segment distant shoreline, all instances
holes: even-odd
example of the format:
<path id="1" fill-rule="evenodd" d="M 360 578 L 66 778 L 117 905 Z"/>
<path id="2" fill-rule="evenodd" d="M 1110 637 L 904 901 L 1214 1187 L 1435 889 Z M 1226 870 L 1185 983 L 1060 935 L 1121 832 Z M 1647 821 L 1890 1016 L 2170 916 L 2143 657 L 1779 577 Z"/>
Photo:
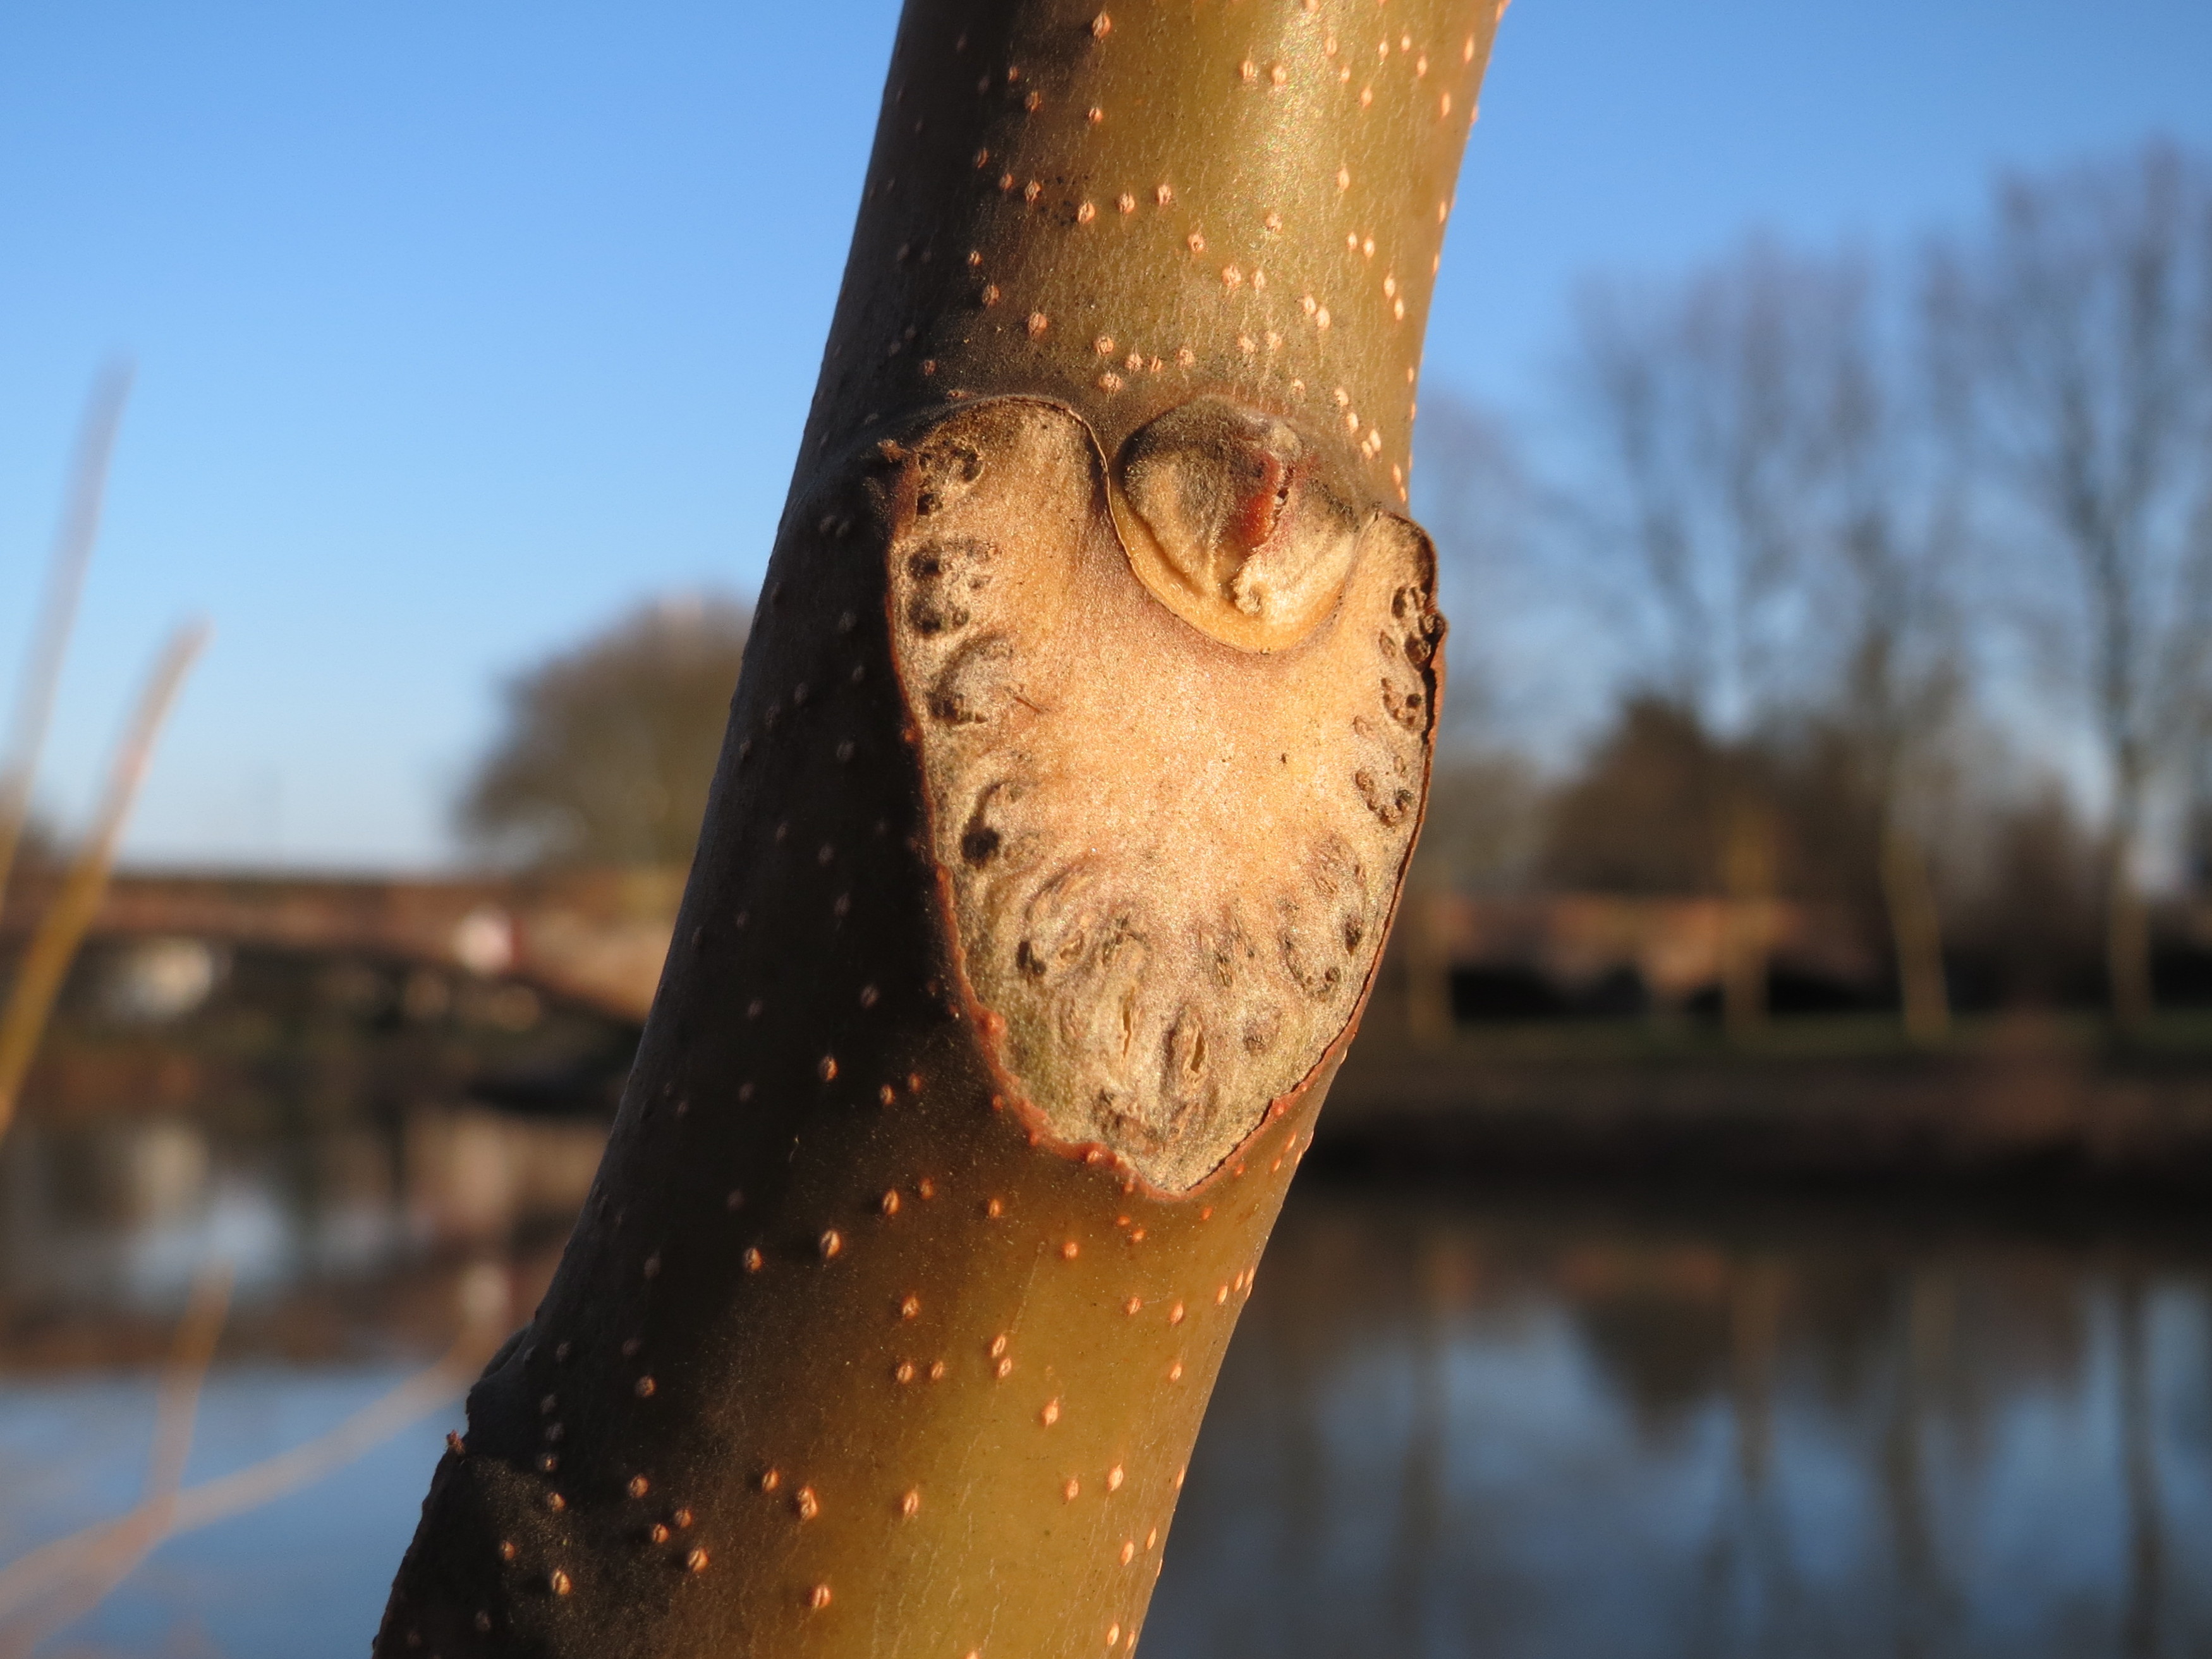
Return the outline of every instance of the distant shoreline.
<path id="1" fill-rule="evenodd" d="M 1468 1030 L 1432 1048 L 1386 1041 L 1354 1044 L 1321 1121 L 1316 1152 L 1338 1166 L 1396 1175 L 1522 1174 L 1715 1185 L 1794 1183 L 2081 1189 L 2186 1201 L 2212 1198 L 2212 1055 L 2191 1022 L 2160 1043 L 2112 1047 L 2095 1023 L 2029 1015 L 1990 1022 L 1937 1052 L 1913 1051 L 1875 1022 L 1810 1019 L 1777 1026 L 1765 1040 L 1735 1047 L 1705 1032 L 1656 1033 L 1625 1024 Z"/>

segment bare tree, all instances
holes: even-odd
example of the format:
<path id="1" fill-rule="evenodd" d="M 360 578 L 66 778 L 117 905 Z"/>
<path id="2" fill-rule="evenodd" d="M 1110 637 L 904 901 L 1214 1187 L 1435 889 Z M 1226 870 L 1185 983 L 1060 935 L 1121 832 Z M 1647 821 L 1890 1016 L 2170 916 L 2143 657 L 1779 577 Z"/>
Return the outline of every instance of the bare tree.
<path id="1" fill-rule="evenodd" d="M 1452 1024 L 1448 894 L 1510 886 L 1526 872 L 1541 830 L 1540 792 L 1535 768 L 1504 735 L 1521 699 L 1544 695 L 1543 675 L 1528 673 L 1531 658 L 1542 656 L 1539 587 L 1530 582 L 1530 529 L 1537 516 L 1538 486 L 1525 464 L 1515 428 L 1497 411 L 1447 391 L 1425 398 L 1416 449 L 1422 465 L 1413 493 L 1437 545 L 1439 599 L 1461 618 L 1447 647 L 1452 693 L 1440 724 L 1434 775 L 1419 852 L 1409 872 L 1400 927 L 1411 1034 L 1419 1041 L 1436 1042 L 1449 1036 Z"/>
<path id="2" fill-rule="evenodd" d="M 1586 289 L 1577 307 L 1573 380 L 1597 460 L 1583 504 L 1589 530 L 1628 556 L 1644 604 L 1639 617 L 1649 685 L 1719 732 L 1741 732 L 1803 684 L 1808 572 L 1817 527 L 1812 504 L 1832 456 L 1826 420 L 1833 402 L 1832 356 L 1838 318 L 1855 302 L 1854 278 L 1760 240 L 1671 286 L 1617 281 Z"/>
<path id="3" fill-rule="evenodd" d="M 2113 1012 L 2124 1026 L 2139 1024 L 2153 1006 L 2148 939 L 2139 866 L 2148 797 L 2201 726 L 2212 610 L 2212 184 L 2203 163 L 2155 143 L 2130 158 L 2001 181 L 1988 224 L 1975 236 L 1936 251 L 1934 289 L 1954 325 L 1970 380 L 1974 434 L 2010 532 L 2002 544 L 2020 574 L 2040 561 L 2063 585 L 2045 615 L 2067 644 L 2072 678 L 2104 762 L 2110 796 L 2106 859 L 2106 963 Z"/>
<path id="4" fill-rule="evenodd" d="M 1529 580 L 1536 550 L 1533 532 L 1543 517 L 1542 488 L 1527 462 L 1517 427 L 1500 410 L 1446 390 L 1425 396 L 1416 448 L 1421 467 L 1412 495 L 1438 548 L 1440 599 L 1466 620 L 1456 624 L 1447 653 L 1454 693 L 1438 733 L 1439 766 L 1486 756 L 1499 745 L 1501 726 L 1520 712 L 1509 707 L 1513 699 L 1536 694 L 1517 657 L 1544 631 L 1539 613 L 1551 572 L 1540 585 Z"/>
<path id="5" fill-rule="evenodd" d="M 1717 737 L 1735 737 L 1820 699 L 1839 700 L 1874 744 L 1872 773 L 1885 799 L 1903 798 L 1908 738 L 1922 726 L 1936 684 L 1924 666 L 1921 543 L 1907 546 L 1896 495 L 1903 445 L 1871 327 L 1869 276 L 1857 260 L 1802 258 L 1757 240 L 1671 289 L 1613 284 L 1588 291 L 1579 312 L 1577 378 L 1600 459 L 1590 525 L 1631 562 L 1650 689 Z M 1700 809 L 1717 840 L 1712 866 L 1735 907 L 1723 990 L 1729 1024 L 1741 1030 L 1763 1018 L 1768 911 L 1778 868 L 1775 813 L 1724 768 L 1711 775 L 1725 796 Z M 1885 812 L 1897 825 L 1891 907 L 1909 1013 L 1922 1031 L 1941 1027 L 1941 951 L 1922 864 L 1906 840 L 1903 811 Z"/>
<path id="6" fill-rule="evenodd" d="M 1936 1041 L 1948 1033 L 1949 1017 L 1941 921 L 1929 865 L 1932 811 L 1942 795 L 1949 745 L 1966 696 L 1966 642 L 1956 590 L 1964 535 L 1963 468 L 1954 440 L 1957 386 L 1940 331 L 1919 317 L 1909 331 L 1875 312 L 1870 284 L 1847 266 L 1836 272 L 1825 433 L 1826 486 L 1815 497 L 1827 503 L 1821 577 L 1814 585 L 1826 629 L 1840 647 L 1828 708 L 1858 752 L 1879 819 L 1879 867 L 1907 1033 L 1918 1042 Z"/>

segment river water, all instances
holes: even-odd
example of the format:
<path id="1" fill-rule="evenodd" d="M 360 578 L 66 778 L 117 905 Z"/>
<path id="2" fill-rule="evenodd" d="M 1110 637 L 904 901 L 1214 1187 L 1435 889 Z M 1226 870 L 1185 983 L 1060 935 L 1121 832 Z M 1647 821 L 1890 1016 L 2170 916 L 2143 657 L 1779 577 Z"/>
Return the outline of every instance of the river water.
<path id="1" fill-rule="evenodd" d="M 1371 1659 L 1374 1655 L 1597 1659 L 1749 1655 L 2212 1655 L 2212 1223 L 1972 1212 L 1954 1203 L 1648 1201 L 1597 1193 L 1413 1194 L 1309 1178 L 1286 1211 L 1229 1359 L 1192 1470 L 1142 1647 L 1156 1659 Z M 449 1407 L 308 1489 L 167 1544 L 101 1605 L 40 1651 L 274 1659 L 363 1650 L 454 1407 Z M 48 1363 L 0 1369 L 0 1561 L 131 1501 L 152 1437 L 155 1379 L 146 1369 Z M 188 1481 L 243 1465 L 327 1428 L 406 1374 L 397 1338 L 392 1358 L 297 1363 L 268 1352 L 218 1364 L 207 1382 Z"/>
<path id="2" fill-rule="evenodd" d="M 1208 1417 L 1146 1636 L 1153 1656 L 1569 1656 L 2172 1655 L 2212 1653 L 2212 1255 L 2204 1241 L 2108 1225 L 2067 1231 L 1849 1206 L 1709 1204 L 1652 1212 L 1570 1194 L 1455 1202 L 1310 1188 L 1296 1199 L 1269 1253 Z"/>

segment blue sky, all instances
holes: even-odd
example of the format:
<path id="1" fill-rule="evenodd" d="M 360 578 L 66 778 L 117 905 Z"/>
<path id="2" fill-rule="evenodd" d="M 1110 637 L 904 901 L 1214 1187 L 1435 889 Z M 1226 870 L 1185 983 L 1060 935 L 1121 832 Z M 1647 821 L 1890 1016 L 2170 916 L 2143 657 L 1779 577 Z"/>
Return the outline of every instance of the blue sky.
<path id="1" fill-rule="evenodd" d="M 128 846 L 139 860 L 424 866 L 451 858 L 446 803 L 493 728 L 501 677 L 643 598 L 709 586 L 750 594 L 764 561 L 841 269 L 896 9 L 881 0 L 819 0 L 807 7 L 532 4 L 126 5 L 88 1 L 0 9 L 0 669 L 10 684 L 56 515 L 78 409 L 101 362 L 127 354 L 138 374 L 51 755 L 46 808 L 66 823 L 80 817 L 130 690 L 167 627 L 198 613 L 216 629 L 150 778 Z M 1670 271 L 1759 227 L 1812 242 L 1891 243 L 1976 209 L 1993 169 L 2131 146 L 2155 131 L 2212 149 L 2212 6 L 2204 0 L 1865 0 L 1850 7 L 1786 0 L 1518 0 L 1506 17 L 1468 160 L 1431 335 L 1428 384 L 1514 407 L 1538 398 L 1575 278 L 1591 270 Z"/>

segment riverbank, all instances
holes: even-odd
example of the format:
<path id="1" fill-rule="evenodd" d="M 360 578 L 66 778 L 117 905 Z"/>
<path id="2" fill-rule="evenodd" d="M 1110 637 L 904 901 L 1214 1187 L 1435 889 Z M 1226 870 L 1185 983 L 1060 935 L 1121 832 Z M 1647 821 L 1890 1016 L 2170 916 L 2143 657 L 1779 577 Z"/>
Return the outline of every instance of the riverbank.
<path id="1" fill-rule="evenodd" d="M 1966 1025 L 1940 1050 L 1906 1046 L 1890 1020 L 1837 1017 L 1778 1022 L 1751 1040 L 1729 1040 L 1710 1027 L 1596 1022 L 1465 1028 L 1438 1045 L 1367 1040 L 1354 1044 L 1322 1120 L 1316 1154 L 1338 1166 L 1399 1176 L 1538 1175 L 1694 1183 L 1955 1184 L 2100 1189 L 2185 1200 L 2212 1193 L 2212 1018 L 2173 1016 L 2124 1045 L 2094 1018 L 2014 1014 Z"/>

